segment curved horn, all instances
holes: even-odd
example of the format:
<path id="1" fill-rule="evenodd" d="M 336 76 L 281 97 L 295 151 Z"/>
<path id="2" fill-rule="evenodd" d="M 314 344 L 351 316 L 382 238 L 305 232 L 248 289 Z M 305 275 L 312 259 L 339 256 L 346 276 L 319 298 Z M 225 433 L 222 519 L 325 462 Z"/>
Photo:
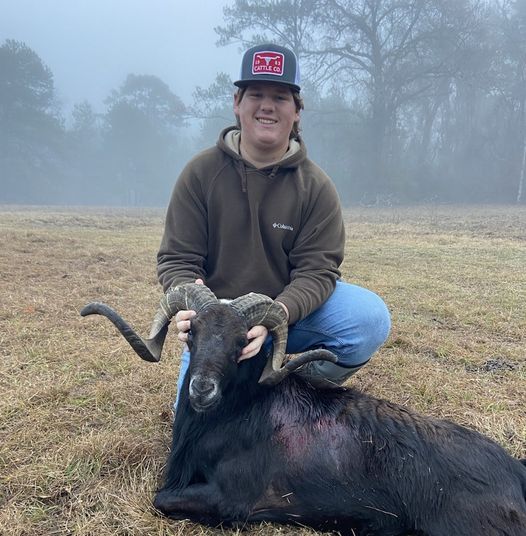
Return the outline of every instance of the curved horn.
<path id="1" fill-rule="evenodd" d="M 335 364 L 338 360 L 338 357 L 330 351 L 325 349 L 315 349 L 303 353 L 287 362 L 282 368 L 276 371 L 272 371 L 265 379 L 261 378 L 259 382 L 269 386 L 276 385 L 284 379 L 291 373 L 295 371 L 303 365 L 312 361 L 329 361 Z"/>
<path id="2" fill-rule="evenodd" d="M 276 385 L 301 366 L 312 361 L 321 360 L 336 363 L 338 359 L 331 351 L 324 349 L 316 349 L 305 352 L 284 364 L 288 334 L 288 321 L 284 308 L 270 298 L 261 294 L 252 293 L 239 297 L 229 304 L 245 317 L 249 327 L 260 324 L 265 326 L 271 334 L 273 341 L 273 353 L 267 362 L 259 380 L 260 384 L 271 386 Z"/>
<path id="3" fill-rule="evenodd" d="M 149 337 L 143 340 L 120 315 L 110 307 L 102 303 L 94 302 L 87 305 L 81 310 L 81 315 L 99 314 L 107 317 L 117 328 L 137 354 L 143 359 L 150 362 L 159 362 L 171 318 L 175 315 L 177 311 L 191 309 L 197 312 L 218 301 L 214 294 L 205 285 L 192 283 L 188 283 L 169 288 L 165 295 L 161 298 L 159 307 L 155 315 Z"/>
<path id="4" fill-rule="evenodd" d="M 87 316 L 93 314 L 97 314 L 105 316 L 113 323 L 137 354 L 143 359 L 150 362 L 158 362 L 161 354 L 162 348 L 168 329 L 168 323 L 164 324 L 161 329 L 159 329 L 156 337 L 149 339 L 142 339 L 118 313 L 106 304 L 98 302 L 93 302 L 86 305 L 80 312 L 81 316 Z"/>
<path id="5" fill-rule="evenodd" d="M 149 338 L 156 338 L 163 328 L 179 310 L 195 310 L 197 313 L 209 305 L 219 302 L 211 290 L 203 284 L 190 283 L 186 283 L 169 288 L 161 299 L 160 303 L 151 328 Z"/>
<path id="6" fill-rule="evenodd" d="M 288 322 L 286 313 L 283 307 L 267 296 L 261 294 L 251 293 L 233 300 L 230 305 L 245 317 L 249 326 L 262 325 L 268 329 L 272 337 L 273 343 L 273 352 L 264 369 L 258 382 L 265 385 L 273 385 L 279 381 L 275 382 L 271 380 L 277 372 L 281 371 L 285 359 L 285 355 L 288 333 Z"/>

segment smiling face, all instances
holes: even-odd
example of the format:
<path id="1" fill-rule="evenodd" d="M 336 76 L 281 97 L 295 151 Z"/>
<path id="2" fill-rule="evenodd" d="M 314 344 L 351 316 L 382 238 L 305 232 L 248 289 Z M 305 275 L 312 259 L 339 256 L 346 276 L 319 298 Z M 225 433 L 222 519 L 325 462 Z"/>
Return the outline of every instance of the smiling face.
<path id="1" fill-rule="evenodd" d="M 288 147 L 290 134 L 295 122 L 299 121 L 300 116 L 291 89 L 284 85 L 268 83 L 250 84 L 244 92 L 237 93 L 234 98 L 234 113 L 238 117 L 241 128 L 241 147 L 245 157 L 258 156 L 257 160 L 261 163 L 261 156 L 264 156 L 268 163 L 274 162 L 284 154 Z"/>

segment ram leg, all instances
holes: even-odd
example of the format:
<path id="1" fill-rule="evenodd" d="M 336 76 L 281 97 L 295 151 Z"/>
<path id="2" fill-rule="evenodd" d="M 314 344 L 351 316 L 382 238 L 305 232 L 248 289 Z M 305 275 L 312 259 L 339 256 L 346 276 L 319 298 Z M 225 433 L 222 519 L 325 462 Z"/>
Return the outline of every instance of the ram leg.
<path id="1" fill-rule="evenodd" d="M 326 517 L 328 518 L 318 517 L 311 512 L 303 511 L 298 508 L 273 508 L 262 508 L 251 513 L 247 518 L 247 522 L 254 523 L 262 522 L 306 526 L 325 533 L 354 536 L 363 536 L 373 534 L 368 528 L 364 527 L 360 521 L 356 520 Z M 381 532 L 382 535 L 399 536 L 399 531 L 393 532 Z"/>
<path id="2" fill-rule="evenodd" d="M 311 508 L 306 507 L 298 502 L 293 492 L 283 492 L 271 485 L 253 506 L 250 513 L 245 520 L 248 522 L 268 522 L 305 525 L 310 526 L 319 526 L 320 522 L 325 525 L 320 519 L 316 519 Z M 327 531 L 336 529 L 335 523 L 333 526 L 326 526 L 325 529 Z"/>
<path id="3" fill-rule="evenodd" d="M 219 492 L 215 484 L 195 484 L 190 486 L 183 490 L 171 491 L 168 489 L 161 490 L 156 496 L 154 500 L 154 507 L 167 517 L 180 520 L 185 519 L 204 524 L 214 526 L 220 524 L 221 519 L 218 513 L 217 502 Z"/>

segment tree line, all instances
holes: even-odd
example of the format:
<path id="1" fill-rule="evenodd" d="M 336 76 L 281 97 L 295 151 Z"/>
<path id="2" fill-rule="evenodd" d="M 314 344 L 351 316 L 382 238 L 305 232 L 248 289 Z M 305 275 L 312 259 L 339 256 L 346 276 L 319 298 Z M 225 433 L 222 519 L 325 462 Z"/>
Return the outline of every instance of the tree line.
<path id="1" fill-rule="evenodd" d="M 86 101 L 75 104 L 68 122 L 64 118 L 56 96 L 52 72 L 34 51 L 23 43 L 7 39 L 0 49 L 0 170 L 2 178 L 0 202 L 6 203 L 140 205 L 157 205 L 166 203 L 173 181 L 173 167 L 177 165 L 183 143 L 186 107 L 164 82 L 155 76 L 129 74 L 118 89 L 112 90 L 105 100 L 105 111 L 97 114 L 90 103 Z"/>
<path id="2" fill-rule="evenodd" d="M 306 106 L 300 123 L 309 154 L 334 178 L 344 204 L 376 204 L 418 202 L 525 202 L 526 148 L 526 0 L 235 0 L 225 7 L 223 24 L 216 28 L 219 46 L 234 43 L 246 47 L 265 41 L 277 42 L 295 50 L 302 68 L 302 91 Z M 48 202 L 165 205 L 179 169 L 194 152 L 215 142 L 220 129 L 232 123 L 232 79 L 221 72 L 208 88 L 195 88 L 192 103 L 184 104 L 163 81 L 152 75 L 131 74 L 107 97 L 104 112 L 96 114 L 88 101 L 75 105 L 70 120 L 65 121 L 56 98 L 52 74 L 36 53 L 22 43 L 8 39 L 0 48 L 0 167 L 3 202 L 44 203 Z M 189 120 L 199 120 L 200 132 L 189 134 Z"/>

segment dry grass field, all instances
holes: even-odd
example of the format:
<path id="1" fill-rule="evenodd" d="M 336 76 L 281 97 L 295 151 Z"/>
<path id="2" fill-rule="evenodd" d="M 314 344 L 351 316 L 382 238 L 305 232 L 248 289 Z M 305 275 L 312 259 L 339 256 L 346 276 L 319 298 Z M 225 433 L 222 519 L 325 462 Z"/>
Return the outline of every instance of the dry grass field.
<path id="1" fill-rule="evenodd" d="M 242 533 L 164 520 L 151 509 L 151 497 L 159 483 L 170 440 L 171 404 L 175 394 L 179 349 L 173 333 L 161 364 L 141 362 L 109 323 L 100 318 L 80 318 L 79 309 L 90 300 L 106 301 L 120 311 L 142 334 L 147 332 L 161 293 L 155 276 L 155 257 L 161 234 L 163 216 L 160 210 L 47 209 L 0 207 L 0 534 L 8 536 L 95 535 L 233 535 Z M 526 457 L 526 207 L 433 207 L 350 210 L 348 214 L 348 239 L 344 278 L 377 291 L 388 303 L 394 323 L 389 342 L 351 382 L 359 388 L 433 416 L 449 418 L 487 434 L 505 446 L 513 455 Z M 249 528 L 244 534 L 261 536 L 315 534 L 308 529 L 262 525 Z"/>

